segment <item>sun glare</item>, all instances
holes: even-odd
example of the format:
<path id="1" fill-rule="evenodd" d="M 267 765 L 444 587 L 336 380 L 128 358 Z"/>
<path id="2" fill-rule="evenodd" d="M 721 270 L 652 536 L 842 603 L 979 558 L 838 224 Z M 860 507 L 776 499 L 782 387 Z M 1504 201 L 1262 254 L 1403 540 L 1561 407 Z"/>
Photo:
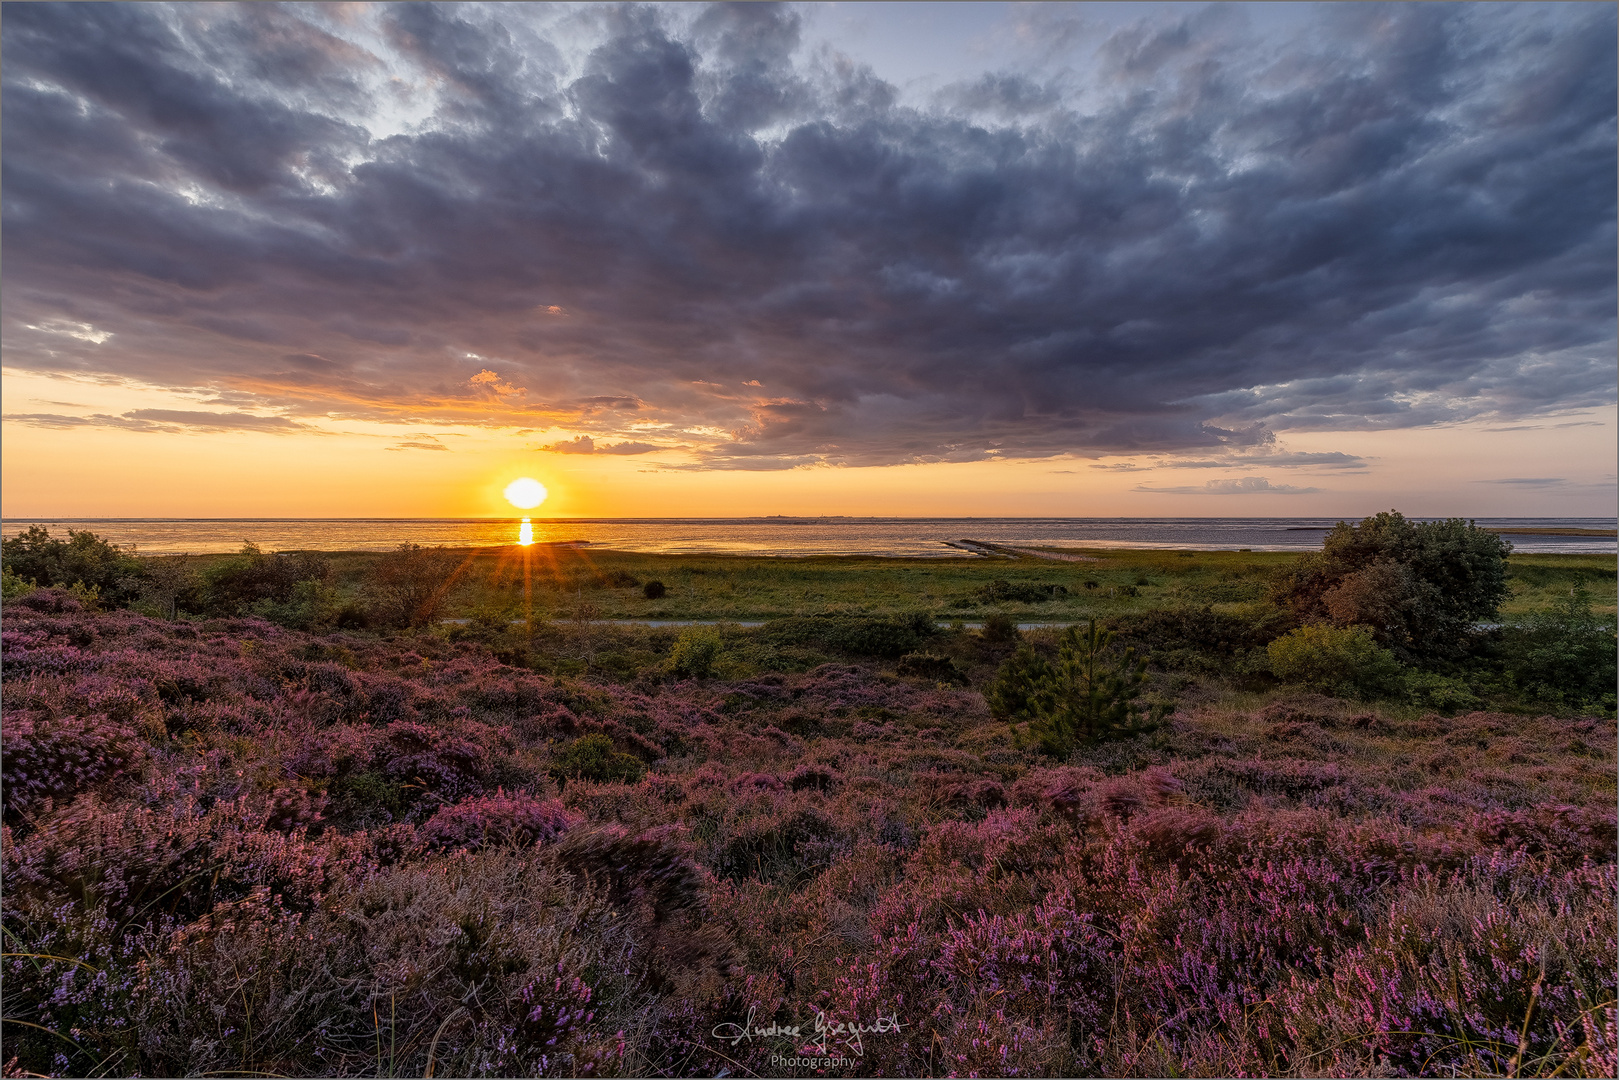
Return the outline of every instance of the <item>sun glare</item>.
<path id="1" fill-rule="evenodd" d="M 513 480 L 503 491 L 507 500 L 519 509 L 530 510 L 538 506 L 545 501 L 548 495 L 547 489 L 536 480 L 526 477 Z"/>

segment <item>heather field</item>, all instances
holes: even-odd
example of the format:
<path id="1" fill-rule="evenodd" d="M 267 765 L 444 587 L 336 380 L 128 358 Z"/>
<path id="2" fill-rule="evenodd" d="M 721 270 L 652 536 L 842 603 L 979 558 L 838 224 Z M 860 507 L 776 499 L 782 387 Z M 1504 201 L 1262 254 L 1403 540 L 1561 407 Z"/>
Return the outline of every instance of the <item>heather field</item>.
<path id="1" fill-rule="evenodd" d="M 1481 676 L 1461 661 L 1431 661 L 1390 684 L 1284 682 L 1258 659 L 1291 623 L 1245 596 L 1216 600 L 1219 574 L 1172 584 L 1167 554 L 1122 567 L 979 565 L 945 592 L 995 602 L 991 581 L 1102 574 L 1101 588 L 1204 588 L 1204 607 L 1117 620 L 1120 639 L 1154 655 L 1136 690 L 1158 723 L 1087 740 L 1060 758 L 1018 726 L 1005 672 L 1067 656 L 1055 631 L 943 629 L 928 619 L 782 618 L 755 630 L 614 627 L 567 619 L 526 629 L 486 610 L 467 623 L 296 629 L 256 615 L 175 617 L 91 608 L 85 589 L 15 588 L 4 618 L 4 1052 L 6 1075 L 572 1076 L 1007 1075 L 1386 1075 L 1613 1076 L 1616 1070 L 1615 730 L 1610 697 L 1579 704 L 1517 678 L 1510 656 Z"/>

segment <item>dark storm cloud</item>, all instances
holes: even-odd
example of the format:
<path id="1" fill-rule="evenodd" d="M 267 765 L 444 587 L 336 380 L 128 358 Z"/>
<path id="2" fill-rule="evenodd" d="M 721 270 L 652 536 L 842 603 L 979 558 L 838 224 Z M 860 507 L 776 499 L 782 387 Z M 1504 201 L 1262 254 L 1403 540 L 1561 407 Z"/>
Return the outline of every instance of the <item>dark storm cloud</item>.
<path id="1" fill-rule="evenodd" d="M 561 423 L 621 454 L 639 432 L 696 446 L 701 467 L 751 469 L 1123 453 L 1189 455 L 1197 467 L 1355 466 L 1355 458 L 1265 451 L 1272 430 L 1403 427 L 1489 416 L 1508 421 L 1614 400 L 1615 11 L 1613 6 L 1327 5 L 1296 39 L 1265 37 L 1232 8 L 1144 17 L 1049 79 L 993 73 L 912 107 L 870 70 L 810 46 L 792 9 L 753 4 L 675 11 L 409 5 L 387 8 L 10 4 L 3 27 L 4 310 L 7 363 L 23 369 L 117 375 L 293 413 L 534 428 Z"/>

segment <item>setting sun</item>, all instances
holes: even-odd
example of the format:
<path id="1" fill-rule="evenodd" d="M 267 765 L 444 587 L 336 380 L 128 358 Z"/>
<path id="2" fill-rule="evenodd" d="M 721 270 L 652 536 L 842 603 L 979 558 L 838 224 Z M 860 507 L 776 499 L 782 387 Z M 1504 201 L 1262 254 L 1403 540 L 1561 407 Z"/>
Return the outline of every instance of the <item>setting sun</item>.
<path id="1" fill-rule="evenodd" d="M 504 489 L 505 498 L 517 508 L 528 510 L 535 508 L 545 501 L 548 495 L 547 489 L 537 481 L 531 478 L 524 477 L 513 481 Z"/>

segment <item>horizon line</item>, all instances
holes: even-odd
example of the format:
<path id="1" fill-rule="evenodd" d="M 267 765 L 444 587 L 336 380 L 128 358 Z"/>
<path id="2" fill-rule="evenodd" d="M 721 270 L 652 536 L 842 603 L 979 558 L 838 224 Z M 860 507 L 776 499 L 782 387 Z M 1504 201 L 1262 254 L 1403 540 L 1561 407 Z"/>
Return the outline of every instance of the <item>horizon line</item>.
<path id="1" fill-rule="evenodd" d="M 528 520 L 536 522 L 651 522 L 821 520 L 872 521 L 1206 521 L 1358 520 L 1371 515 L 1357 514 L 1271 515 L 1117 515 L 1095 516 L 1059 515 L 886 515 L 810 514 L 651 516 L 549 516 L 515 514 L 494 516 L 394 517 L 298 517 L 294 516 L 228 517 L 99 517 L 80 515 L 0 515 L 0 525 L 16 522 L 58 523 L 69 522 L 198 522 L 221 523 L 254 522 L 367 522 L 386 523 L 409 522 L 502 522 Z M 1492 520 L 1496 521 L 1575 520 L 1619 522 L 1619 515 L 1544 515 L 1514 516 L 1471 514 L 1428 515 L 1400 513 L 1411 520 Z"/>

